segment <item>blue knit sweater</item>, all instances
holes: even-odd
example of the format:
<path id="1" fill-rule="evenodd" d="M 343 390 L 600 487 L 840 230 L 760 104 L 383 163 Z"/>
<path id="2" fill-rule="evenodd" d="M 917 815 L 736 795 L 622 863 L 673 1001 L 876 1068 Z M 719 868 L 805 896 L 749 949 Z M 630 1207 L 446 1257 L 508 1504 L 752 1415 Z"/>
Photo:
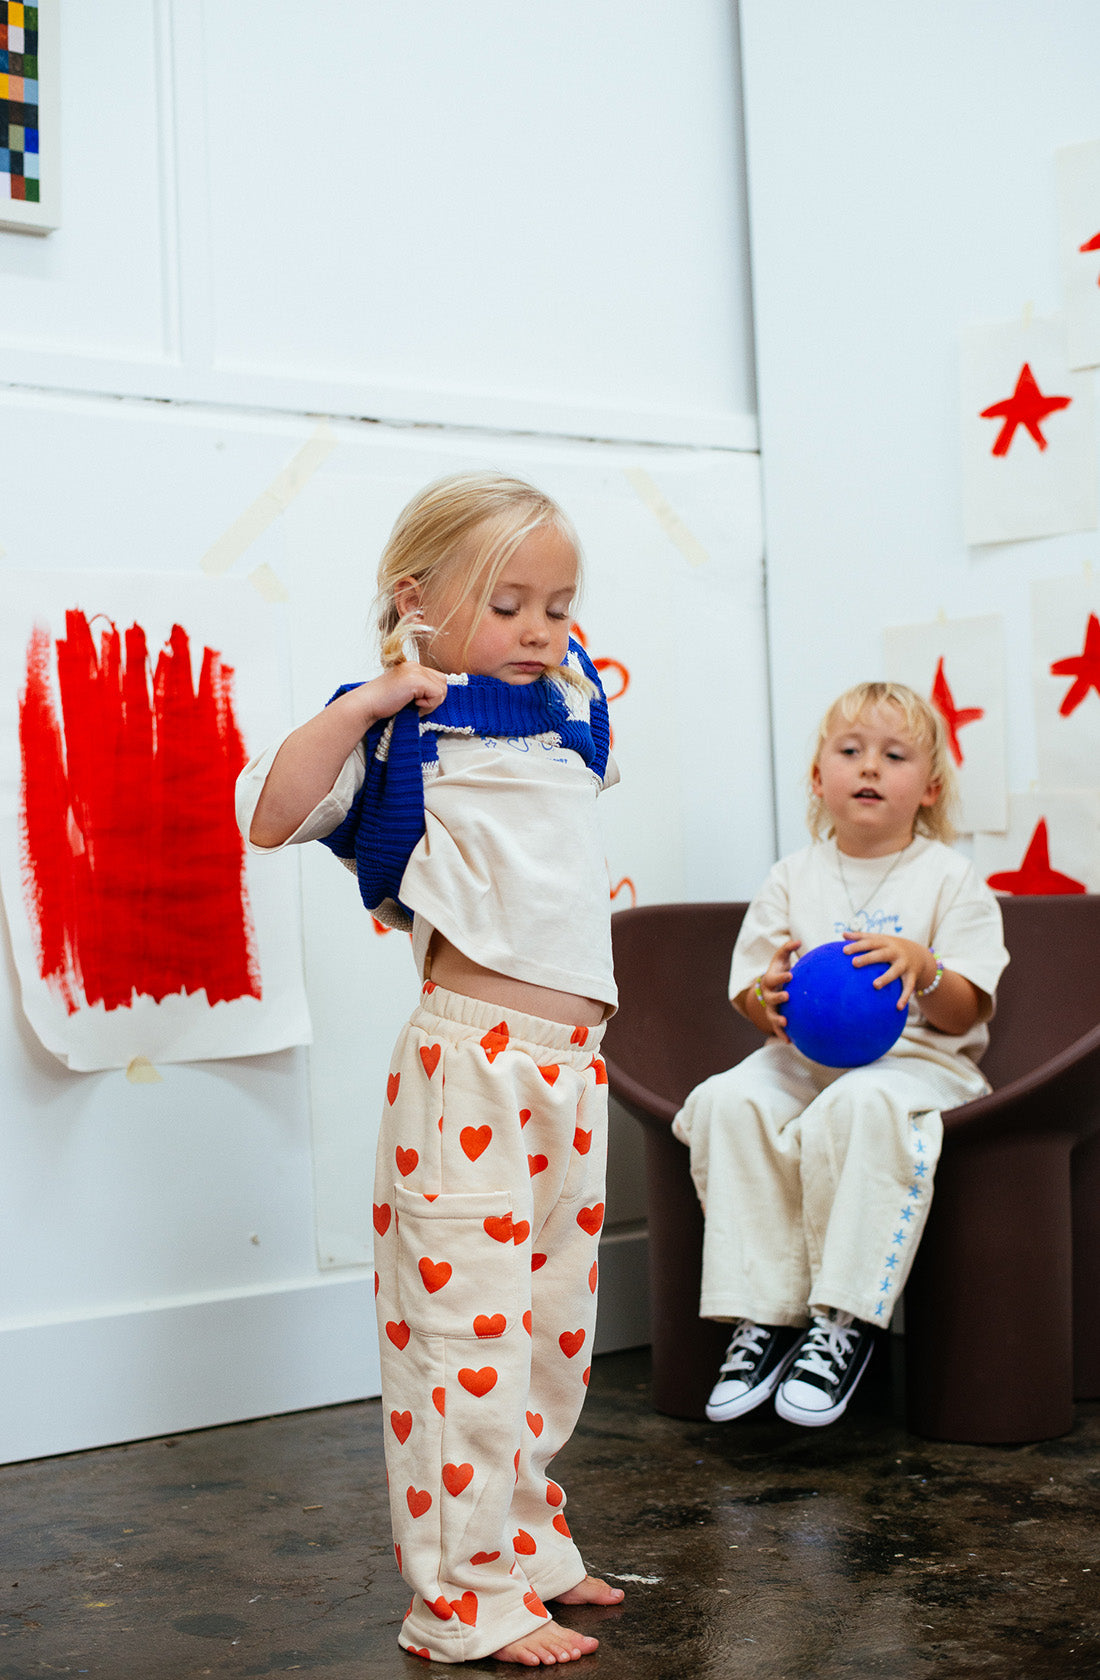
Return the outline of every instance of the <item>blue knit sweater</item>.
<path id="1" fill-rule="evenodd" d="M 510 738 L 549 736 L 563 747 L 577 752 L 601 782 L 606 772 L 609 744 L 607 704 L 595 667 L 579 643 L 571 638 L 566 663 L 582 670 L 597 692 L 574 710 L 567 702 L 581 692 L 544 676 L 532 684 L 514 685 L 486 676 L 464 674 L 449 680 L 446 698 L 433 712 L 422 718 L 413 704 L 371 726 L 364 737 L 366 777 L 343 822 L 320 842 L 354 866 L 363 903 L 375 915 L 388 900 L 399 908 L 403 928 L 411 925 L 411 914 L 399 899 L 400 885 L 409 859 L 425 830 L 424 785 L 438 770 L 438 738 L 440 734 Z M 355 682 L 341 686 L 328 703 L 358 686 Z"/>

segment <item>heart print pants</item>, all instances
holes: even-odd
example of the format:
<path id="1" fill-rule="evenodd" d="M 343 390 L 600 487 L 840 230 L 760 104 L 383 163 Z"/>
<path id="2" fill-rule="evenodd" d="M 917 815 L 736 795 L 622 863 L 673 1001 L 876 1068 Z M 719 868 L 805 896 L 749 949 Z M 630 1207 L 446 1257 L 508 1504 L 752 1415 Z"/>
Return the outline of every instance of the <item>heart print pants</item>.
<path id="1" fill-rule="evenodd" d="M 415 1594 L 399 1637 L 401 1646 L 423 1657 L 455 1662 L 483 1657 L 527 1633 L 549 1615 L 542 1602 L 577 1585 L 587 1572 L 565 1522 L 565 1495 L 546 1468 L 572 1434 L 587 1387 L 596 1311 L 598 1233 L 602 1222 L 606 1149 L 606 1075 L 597 1051 L 603 1028 L 565 1027 L 447 992 L 429 982 L 394 1051 L 379 1142 L 374 1213 L 382 1392 L 391 1513 L 398 1566 Z"/>

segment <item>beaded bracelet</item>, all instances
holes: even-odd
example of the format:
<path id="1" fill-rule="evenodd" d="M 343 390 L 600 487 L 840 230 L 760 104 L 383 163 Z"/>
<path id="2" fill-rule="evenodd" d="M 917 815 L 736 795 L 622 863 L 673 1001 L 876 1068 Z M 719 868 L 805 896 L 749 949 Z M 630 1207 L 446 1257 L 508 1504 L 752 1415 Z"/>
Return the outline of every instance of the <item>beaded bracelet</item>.
<path id="1" fill-rule="evenodd" d="M 754 995 L 765 1010 L 768 1008 L 762 987 L 762 975 L 754 982 L 753 989 Z"/>
<path id="2" fill-rule="evenodd" d="M 936 990 L 940 984 L 944 973 L 944 966 L 942 960 L 937 957 L 935 951 L 930 948 L 930 953 L 936 960 L 936 967 L 933 980 L 926 987 L 916 990 L 915 997 L 922 998 L 928 996 Z"/>

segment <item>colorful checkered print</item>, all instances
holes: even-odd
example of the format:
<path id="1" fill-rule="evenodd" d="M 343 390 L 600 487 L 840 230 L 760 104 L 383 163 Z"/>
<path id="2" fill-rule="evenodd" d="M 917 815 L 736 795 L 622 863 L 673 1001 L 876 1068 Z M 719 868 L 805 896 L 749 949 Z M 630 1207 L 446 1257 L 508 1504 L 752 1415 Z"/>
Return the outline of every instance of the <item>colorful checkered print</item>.
<path id="1" fill-rule="evenodd" d="M 39 160 L 38 7 L 9 0 L 0 0 L 0 200 L 18 200 L 37 203 L 40 197 Z"/>

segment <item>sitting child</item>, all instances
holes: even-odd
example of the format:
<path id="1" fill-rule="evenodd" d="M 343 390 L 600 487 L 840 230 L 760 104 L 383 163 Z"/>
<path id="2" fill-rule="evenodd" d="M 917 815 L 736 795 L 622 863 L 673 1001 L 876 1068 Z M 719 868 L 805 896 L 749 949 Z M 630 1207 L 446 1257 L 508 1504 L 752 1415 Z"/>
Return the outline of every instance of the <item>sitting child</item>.
<path id="1" fill-rule="evenodd" d="M 874 1328 L 887 1326 L 908 1274 L 925 1224 L 942 1137 L 941 1112 L 989 1090 L 976 1064 L 986 1046 L 996 984 L 1007 961 L 997 900 L 962 856 L 949 848 L 953 776 L 942 718 L 920 695 L 896 683 L 863 683 L 840 696 L 822 721 L 810 774 L 812 844 L 777 863 L 749 907 L 733 955 L 729 988 L 732 1004 L 769 1037 L 761 1049 L 693 1090 L 672 1127 L 691 1151 L 691 1174 L 706 1216 L 700 1316 L 733 1323 L 733 1334 L 706 1412 L 713 1422 L 740 1417 L 773 1396 L 781 1417 L 810 1427 L 830 1423 L 844 1412 L 871 1354 Z M 869 1065 L 845 1070 L 810 1062 L 789 1042 L 783 1011 L 795 953 L 843 937 L 855 965 L 888 964 L 876 987 L 901 979 L 906 1024 L 892 1051 Z"/>

